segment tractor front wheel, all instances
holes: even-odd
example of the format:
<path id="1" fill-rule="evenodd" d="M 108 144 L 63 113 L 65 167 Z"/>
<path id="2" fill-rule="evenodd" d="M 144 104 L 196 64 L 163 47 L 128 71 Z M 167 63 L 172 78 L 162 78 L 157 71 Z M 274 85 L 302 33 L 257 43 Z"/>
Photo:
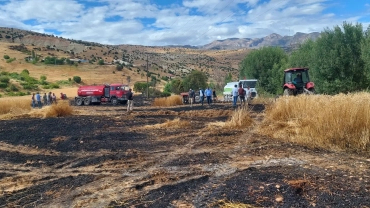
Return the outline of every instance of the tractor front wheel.
<path id="1" fill-rule="evenodd" d="M 310 88 L 309 91 L 311 95 L 317 94 L 316 93 L 314 88 Z"/>
<path id="2" fill-rule="evenodd" d="M 285 91 L 284 92 L 283 95 L 286 96 L 290 96 L 294 94 L 293 90 L 287 88 L 283 90 Z"/>

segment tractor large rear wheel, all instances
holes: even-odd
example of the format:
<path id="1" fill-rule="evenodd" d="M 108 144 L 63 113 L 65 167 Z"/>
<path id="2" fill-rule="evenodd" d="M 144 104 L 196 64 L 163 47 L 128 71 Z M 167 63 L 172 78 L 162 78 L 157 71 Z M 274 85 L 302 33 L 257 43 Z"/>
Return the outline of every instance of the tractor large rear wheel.
<path id="1" fill-rule="evenodd" d="M 283 95 L 286 96 L 292 96 L 294 94 L 293 90 L 287 88 L 283 90 L 285 91 L 284 92 Z"/>

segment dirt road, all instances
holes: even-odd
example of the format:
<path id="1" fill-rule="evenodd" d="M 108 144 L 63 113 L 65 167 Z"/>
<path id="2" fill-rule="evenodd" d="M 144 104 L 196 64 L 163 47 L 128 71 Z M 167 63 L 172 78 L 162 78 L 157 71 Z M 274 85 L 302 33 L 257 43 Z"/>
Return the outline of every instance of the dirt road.
<path id="1" fill-rule="evenodd" d="M 78 111 L 77 115 L 61 118 L 34 119 L 30 118 L 4 121 L 0 121 L 0 207 L 194 207 L 219 207 L 228 202 L 248 204 L 255 207 L 370 207 L 370 160 L 359 155 L 308 148 L 263 137 L 254 132 L 254 128 L 264 118 L 264 105 L 253 105 L 248 107 L 255 122 L 254 126 L 242 130 L 222 128 L 208 128 L 209 123 L 226 121 L 233 111 L 230 104 L 217 104 L 210 107 L 196 106 L 192 108 L 185 106 L 166 108 L 157 108 L 145 106 L 137 107 L 133 113 L 127 114 L 124 106 L 74 106 Z"/>

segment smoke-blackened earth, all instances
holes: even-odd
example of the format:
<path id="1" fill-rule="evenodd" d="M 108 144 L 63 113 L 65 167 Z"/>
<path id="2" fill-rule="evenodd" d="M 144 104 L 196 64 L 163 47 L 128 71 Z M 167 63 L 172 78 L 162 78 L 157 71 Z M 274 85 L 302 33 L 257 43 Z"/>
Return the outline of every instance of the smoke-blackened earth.
<path id="1" fill-rule="evenodd" d="M 187 105 L 164 108 L 151 107 L 143 100 L 139 100 L 132 113 L 126 113 L 126 106 L 74 106 L 77 114 L 69 117 L 38 119 L 32 118 L 0 121 L 0 207 L 192 207 L 221 207 L 229 202 L 246 204 L 252 207 L 370 207 L 369 159 L 361 155 L 317 149 L 310 149 L 302 146 L 278 141 L 254 133 L 252 126 L 241 129 L 217 127 L 209 127 L 210 123 L 226 122 L 234 110 L 229 102 L 203 106 L 197 105 L 191 107 Z M 264 105 L 258 104 L 247 107 L 255 123 L 262 121 L 264 114 Z M 179 118 L 178 123 L 166 124 Z"/>

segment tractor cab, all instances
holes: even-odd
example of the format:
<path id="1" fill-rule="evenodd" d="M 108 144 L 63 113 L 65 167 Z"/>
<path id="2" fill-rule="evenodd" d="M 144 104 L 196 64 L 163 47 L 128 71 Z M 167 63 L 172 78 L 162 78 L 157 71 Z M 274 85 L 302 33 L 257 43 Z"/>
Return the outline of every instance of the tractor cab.
<path id="1" fill-rule="evenodd" d="M 315 92 L 314 89 L 314 83 L 310 81 L 308 70 L 310 70 L 307 68 L 292 68 L 284 70 L 284 74 L 283 85 L 284 95 L 293 95 L 304 94 L 304 93 L 308 94 L 312 94 Z"/>

